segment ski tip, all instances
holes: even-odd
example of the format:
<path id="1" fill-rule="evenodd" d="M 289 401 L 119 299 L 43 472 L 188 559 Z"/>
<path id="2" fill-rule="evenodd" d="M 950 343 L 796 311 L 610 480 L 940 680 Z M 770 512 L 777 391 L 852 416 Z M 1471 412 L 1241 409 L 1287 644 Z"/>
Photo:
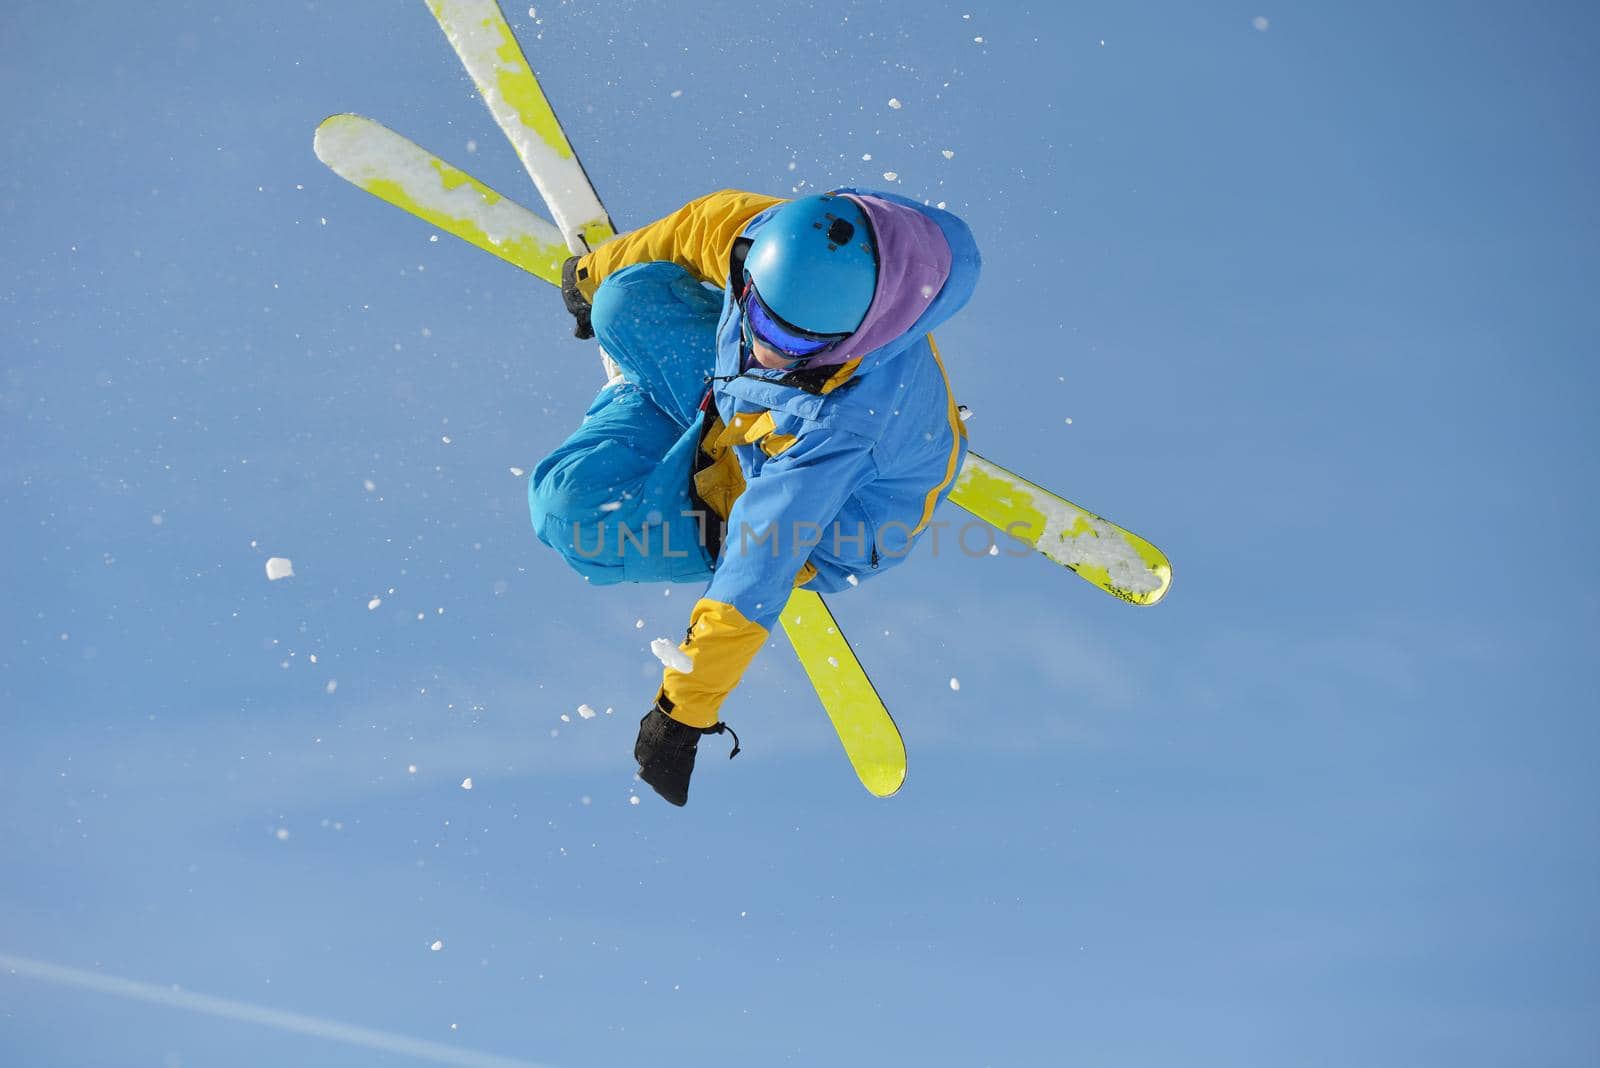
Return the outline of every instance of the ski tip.
<path id="1" fill-rule="evenodd" d="M 904 782 L 903 772 L 899 777 L 888 779 L 868 780 L 862 777 L 862 782 L 868 793 L 877 798 L 888 798 L 897 794 L 903 786 Z"/>
<path id="2" fill-rule="evenodd" d="M 865 789 L 875 797 L 884 798 L 894 796 L 903 787 L 907 773 L 903 746 L 896 759 L 852 761 L 858 778 Z"/>
<path id="3" fill-rule="evenodd" d="M 313 139 L 313 148 L 320 161 L 332 166 L 329 156 L 330 147 L 342 135 L 357 125 L 371 122 L 362 116 L 351 113 L 339 113 L 327 117 L 320 122 L 315 129 Z"/>
<path id="4" fill-rule="evenodd" d="M 355 113 L 337 113 L 328 116 L 318 123 L 316 130 L 320 132 L 325 129 L 354 122 L 370 121 Z"/>
<path id="5" fill-rule="evenodd" d="M 1151 568 L 1150 572 L 1158 578 L 1160 584 L 1153 590 L 1147 592 L 1129 593 L 1116 592 L 1131 603 L 1143 607 L 1153 606 L 1164 600 L 1170 590 L 1172 582 L 1172 571 L 1170 565 L 1164 563 Z"/>
<path id="6" fill-rule="evenodd" d="M 896 795 L 904 785 L 906 773 L 902 770 L 898 778 L 894 779 L 892 785 L 884 785 L 877 788 L 869 787 L 869 791 L 877 798 L 888 798 Z"/>

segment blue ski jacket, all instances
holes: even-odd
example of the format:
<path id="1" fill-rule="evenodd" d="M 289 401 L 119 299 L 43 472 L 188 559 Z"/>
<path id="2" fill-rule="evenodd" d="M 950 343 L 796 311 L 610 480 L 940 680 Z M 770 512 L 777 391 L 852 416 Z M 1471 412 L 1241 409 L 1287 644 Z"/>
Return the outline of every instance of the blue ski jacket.
<path id="1" fill-rule="evenodd" d="M 590 300 L 607 275 L 634 264 L 669 260 L 724 291 L 711 400 L 689 431 L 701 444 L 694 491 L 725 522 L 710 584 L 693 609 L 682 651 L 693 667 L 688 671 L 666 668 L 658 700 L 673 717 L 693 726 L 710 727 L 798 585 L 824 593 L 841 590 L 889 570 L 906 557 L 951 489 L 966 452 L 965 431 L 931 331 L 967 303 L 980 273 L 980 257 L 969 228 L 956 215 L 886 192 L 843 189 L 867 214 L 880 259 L 877 289 L 862 327 L 828 356 L 828 366 L 787 373 L 750 364 L 742 347 L 739 301 L 744 251 L 783 200 L 730 190 L 713 193 L 580 259 L 579 286 Z"/>

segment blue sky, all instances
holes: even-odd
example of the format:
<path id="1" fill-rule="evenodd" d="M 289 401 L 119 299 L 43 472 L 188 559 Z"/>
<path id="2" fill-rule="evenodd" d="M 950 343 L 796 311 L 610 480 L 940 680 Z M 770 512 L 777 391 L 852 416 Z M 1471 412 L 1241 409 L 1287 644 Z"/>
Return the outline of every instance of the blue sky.
<path id="1" fill-rule="evenodd" d="M 1166 603 L 1134 611 L 1040 560 L 920 558 L 833 604 L 903 728 L 911 758 L 906 790 L 885 802 L 862 792 L 781 638 L 725 710 L 746 746 L 731 765 L 710 747 L 683 812 L 640 792 L 628 755 L 658 670 L 647 642 L 682 628 L 695 588 L 588 588 L 530 536 L 520 478 L 576 424 L 599 379 L 551 289 L 343 184 L 311 155 L 311 130 L 333 111 L 368 113 L 537 208 L 537 197 L 422 4 L 9 5 L 0 15 L 0 330 L 6 609 L 0 616 L 0 954 L 547 1065 L 818 1063 L 1199 1065 L 1592 1063 L 1600 1049 L 1594 602 L 1597 87 L 1587 46 L 1600 27 L 1589 5 L 1383 4 L 694 5 L 574 1 L 509 13 L 618 225 L 635 226 L 709 190 L 879 186 L 946 204 L 970 221 L 987 259 L 977 296 L 939 340 L 979 451 L 1150 537 L 1175 561 Z M 0 1053 L 30 1064 L 403 1064 L 419 1059 L 40 977 L 0 971 Z M 294 579 L 266 581 L 271 555 L 293 558 Z"/>

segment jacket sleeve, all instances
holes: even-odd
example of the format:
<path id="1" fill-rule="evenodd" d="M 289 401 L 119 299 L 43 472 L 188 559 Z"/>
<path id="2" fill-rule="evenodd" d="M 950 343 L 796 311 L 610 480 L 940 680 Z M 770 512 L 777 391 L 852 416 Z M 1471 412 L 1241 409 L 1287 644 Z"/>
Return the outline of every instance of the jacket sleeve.
<path id="1" fill-rule="evenodd" d="M 794 587 L 811 573 L 806 562 L 813 549 L 833 538 L 851 542 L 874 537 L 873 530 L 838 530 L 837 518 L 853 492 L 876 476 L 870 440 L 847 432 L 819 429 L 802 435 L 780 455 L 768 460 L 737 500 L 729 515 L 722 551 L 709 587 L 692 611 L 687 638 L 678 646 L 693 667 L 687 673 L 667 666 L 658 698 L 670 716 L 692 726 L 709 727 L 717 723 L 722 703 L 738 682 L 779 618 Z"/>
<path id="2" fill-rule="evenodd" d="M 579 291 L 592 303 L 596 291 L 606 276 L 621 268 L 640 263 L 666 261 L 678 264 L 699 279 L 725 286 L 733 242 L 757 214 L 783 201 L 779 198 L 725 189 L 693 201 L 664 218 L 608 242 L 579 260 L 577 274 Z"/>

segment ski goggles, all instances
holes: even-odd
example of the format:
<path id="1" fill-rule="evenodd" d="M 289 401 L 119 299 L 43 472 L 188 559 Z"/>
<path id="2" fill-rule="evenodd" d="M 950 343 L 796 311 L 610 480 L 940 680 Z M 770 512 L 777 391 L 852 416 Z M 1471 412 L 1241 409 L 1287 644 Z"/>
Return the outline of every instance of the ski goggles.
<path id="1" fill-rule="evenodd" d="M 785 322 L 764 303 L 753 283 L 747 277 L 741 301 L 745 325 L 756 340 L 796 360 L 807 359 L 818 355 L 845 340 L 851 334 L 818 334 L 802 330 Z"/>

